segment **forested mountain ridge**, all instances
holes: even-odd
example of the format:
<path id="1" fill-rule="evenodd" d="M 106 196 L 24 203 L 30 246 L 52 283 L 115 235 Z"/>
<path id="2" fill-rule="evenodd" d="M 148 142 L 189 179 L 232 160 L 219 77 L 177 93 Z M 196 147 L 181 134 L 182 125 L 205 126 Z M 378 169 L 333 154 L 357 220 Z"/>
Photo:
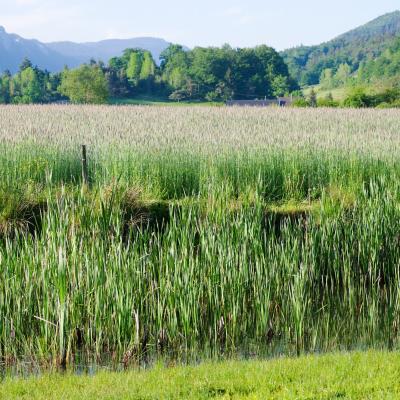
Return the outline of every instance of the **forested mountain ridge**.
<path id="1" fill-rule="evenodd" d="M 319 83 L 322 72 L 326 69 L 332 69 L 334 74 L 341 65 L 347 64 L 350 68 L 350 72 L 355 72 L 363 62 L 367 62 L 378 57 L 387 49 L 392 46 L 395 40 L 400 34 L 400 11 L 396 11 L 391 13 L 381 16 L 366 24 L 341 35 L 331 41 L 314 46 L 301 46 L 283 51 L 281 54 L 288 66 L 291 74 L 301 85 L 313 85 Z"/>

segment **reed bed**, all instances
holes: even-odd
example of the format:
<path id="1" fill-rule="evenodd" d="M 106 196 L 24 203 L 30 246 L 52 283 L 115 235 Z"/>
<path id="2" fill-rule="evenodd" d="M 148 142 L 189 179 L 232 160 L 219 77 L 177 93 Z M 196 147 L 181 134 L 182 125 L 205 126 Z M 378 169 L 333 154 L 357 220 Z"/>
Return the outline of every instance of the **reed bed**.
<path id="1" fill-rule="evenodd" d="M 74 362 L 80 357 L 100 359 L 105 356 L 125 366 L 165 353 L 175 357 L 203 357 L 236 353 L 255 355 L 378 346 L 393 349 L 399 345 L 400 301 L 400 112 L 393 110 L 325 110 L 131 107 L 17 106 L 0 108 L 0 359 L 9 364 L 27 357 L 43 361 Z M 80 146 L 83 142 L 89 148 L 90 187 L 81 186 Z"/>

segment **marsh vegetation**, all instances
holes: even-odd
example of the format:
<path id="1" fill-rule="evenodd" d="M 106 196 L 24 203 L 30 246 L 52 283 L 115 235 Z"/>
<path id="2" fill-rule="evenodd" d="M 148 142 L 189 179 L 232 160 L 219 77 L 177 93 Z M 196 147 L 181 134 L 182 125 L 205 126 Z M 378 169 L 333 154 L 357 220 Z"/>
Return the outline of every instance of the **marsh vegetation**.
<path id="1" fill-rule="evenodd" d="M 200 107 L 14 106 L 0 109 L 0 361 L 8 365 L 27 358 L 43 362 L 73 363 L 79 357 L 100 360 L 104 357 L 126 367 L 162 354 L 177 358 L 238 354 L 253 355 L 374 347 L 397 348 L 399 343 L 400 273 L 400 112 L 395 110 L 261 109 L 214 108 Z M 81 183 L 80 145 L 88 145 L 90 186 Z"/>

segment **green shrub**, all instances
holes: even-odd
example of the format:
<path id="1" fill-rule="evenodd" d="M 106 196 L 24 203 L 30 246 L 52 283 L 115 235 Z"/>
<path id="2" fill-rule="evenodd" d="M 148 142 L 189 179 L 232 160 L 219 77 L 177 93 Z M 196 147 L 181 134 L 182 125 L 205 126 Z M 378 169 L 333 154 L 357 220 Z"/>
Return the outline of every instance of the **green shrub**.
<path id="1" fill-rule="evenodd" d="M 365 89 L 361 88 L 353 88 L 349 93 L 345 100 L 344 100 L 343 104 L 345 107 L 354 108 L 360 108 L 371 107 L 373 103 L 373 98 L 365 92 Z"/>
<path id="2" fill-rule="evenodd" d="M 303 97 L 301 97 L 297 99 L 291 104 L 295 107 L 309 107 L 310 105 L 308 101 Z"/>
<path id="3" fill-rule="evenodd" d="M 331 96 L 327 96 L 326 98 L 320 99 L 317 100 L 317 106 L 320 107 L 339 107 L 339 102 L 335 101 Z"/>

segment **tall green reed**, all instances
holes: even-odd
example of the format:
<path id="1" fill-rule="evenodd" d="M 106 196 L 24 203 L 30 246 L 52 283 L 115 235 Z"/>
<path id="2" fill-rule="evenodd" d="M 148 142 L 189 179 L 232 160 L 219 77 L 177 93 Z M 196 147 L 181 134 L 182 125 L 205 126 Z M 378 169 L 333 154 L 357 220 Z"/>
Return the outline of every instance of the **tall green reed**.
<path id="1" fill-rule="evenodd" d="M 398 345 L 398 310 L 399 306 L 398 277 L 400 254 L 398 243 L 399 221 L 398 184 L 381 181 L 385 191 L 372 182 L 351 207 L 340 206 L 333 211 L 322 200 L 317 211 L 304 218 L 280 218 L 277 226 L 261 195 L 239 207 L 227 208 L 226 191 L 204 203 L 200 201 L 189 201 L 184 205 L 171 205 L 169 222 L 160 229 L 147 229 L 145 224 L 135 229 L 125 239 L 122 203 L 117 195 L 101 194 L 103 201 L 84 191 L 72 194 L 64 192 L 48 206 L 40 235 L 35 239 L 27 237 L 7 242 L 1 247 L 1 269 L 2 273 L 0 306 L 2 318 L 0 331 L 2 356 L 27 354 L 45 358 L 70 357 L 80 351 L 99 356 L 112 351 L 122 360 L 123 354 L 153 354 L 166 349 L 178 353 L 208 351 L 212 353 L 242 351 L 256 347 L 266 352 L 285 351 L 327 350 L 362 345 Z"/>

